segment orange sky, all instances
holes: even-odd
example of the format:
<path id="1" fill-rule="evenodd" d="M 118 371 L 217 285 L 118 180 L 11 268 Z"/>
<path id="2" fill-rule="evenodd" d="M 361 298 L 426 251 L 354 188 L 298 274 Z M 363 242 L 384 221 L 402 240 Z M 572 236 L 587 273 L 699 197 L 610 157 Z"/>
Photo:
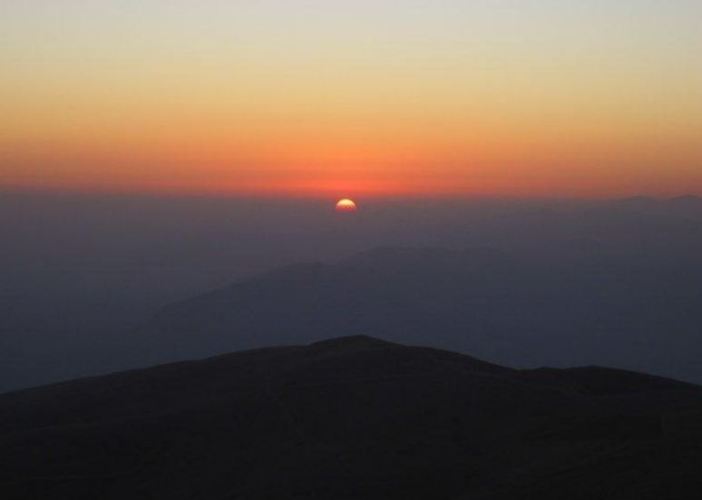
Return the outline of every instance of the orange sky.
<path id="1" fill-rule="evenodd" d="M 0 187 L 118 191 L 317 196 L 370 195 L 611 196 L 638 194 L 671 195 L 702 192 L 702 32 L 700 3 L 686 0 L 663 2 L 625 0 L 612 7 L 611 2 L 513 1 L 440 2 L 361 0 L 348 5 L 312 0 L 298 3 L 264 0 L 243 8 L 238 2 L 129 2 L 105 1 L 26 2 L 7 0 L 0 11 L 0 97 L 3 119 L 0 125 Z"/>

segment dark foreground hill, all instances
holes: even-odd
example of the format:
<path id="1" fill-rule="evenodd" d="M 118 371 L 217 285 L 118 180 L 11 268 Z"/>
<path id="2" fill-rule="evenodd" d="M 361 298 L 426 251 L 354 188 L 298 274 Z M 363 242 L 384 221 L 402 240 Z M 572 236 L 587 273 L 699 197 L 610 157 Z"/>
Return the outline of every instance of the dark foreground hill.
<path id="1" fill-rule="evenodd" d="M 365 337 L 349 337 L 302 346 L 264 349 L 63 383 L 0 396 L 0 497 L 4 499 L 260 499 L 308 498 L 331 499 L 529 499 L 633 499 L 698 498 L 702 482 L 698 472 L 702 457 L 702 389 L 692 385 L 634 373 L 600 368 L 512 370 L 446 351 L 397 345 Z"/>

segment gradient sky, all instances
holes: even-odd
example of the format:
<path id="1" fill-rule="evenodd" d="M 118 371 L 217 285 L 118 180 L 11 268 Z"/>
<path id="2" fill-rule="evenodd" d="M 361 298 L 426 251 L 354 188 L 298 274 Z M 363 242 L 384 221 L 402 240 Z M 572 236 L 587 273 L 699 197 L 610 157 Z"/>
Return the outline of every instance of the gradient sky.
<path id="1" fill-rule="evenodd" d="M 702 194 L 702 3 L 698 0 L 354 0 L 202 1 L 160 0 L 2 0 L 0 10 L 0 187 L 110 191 L 273 194 L 308 196 L 433 195 L 590 196 Z"/>

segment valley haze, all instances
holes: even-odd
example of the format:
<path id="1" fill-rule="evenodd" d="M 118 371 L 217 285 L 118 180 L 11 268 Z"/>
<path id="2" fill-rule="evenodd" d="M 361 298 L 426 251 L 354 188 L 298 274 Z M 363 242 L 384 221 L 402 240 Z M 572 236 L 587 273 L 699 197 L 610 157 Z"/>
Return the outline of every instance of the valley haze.
<path id="1" fill-rule="evenodd" d="M 702 382 L 702 325 L 702 199 L 692 196 L 663 199 L 643 197 L 610 200 L 418 199 L 360 199 L 361 210 L 349 217 L 334 212 L 334 199 L 307 200 L 3 192 L 0 196 L 0 232 L 5 236 L 0 251 L 1 290 L 0 389 L 6 390 L 180 359 L 191 359 L 244 348 L 315 341 L 332 336 L 361 334 L 456 350 L 515 367 L 602 365 L 643 371 L 695 382 Z"/>

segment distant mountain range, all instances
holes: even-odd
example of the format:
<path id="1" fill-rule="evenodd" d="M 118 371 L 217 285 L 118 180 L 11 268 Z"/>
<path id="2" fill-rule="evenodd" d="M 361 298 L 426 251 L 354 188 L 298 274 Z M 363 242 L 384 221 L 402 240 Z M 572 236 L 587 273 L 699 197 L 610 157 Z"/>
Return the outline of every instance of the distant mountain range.
<path id="1" fill-rule="evenodd" d="M 643 208 L 650 208 L 702 210 L 702 197 L 694 195 L 684 195 L 665 199 L 646 196 L 637 196 L 619 199 L 612 201 L 611 205 L 615 207 L 632 206 L 637 206 Z"/>
<path id="2" fill-rule="evenodd" d="M 378 248 L 332 264 L 312 263 L 287 266 L 166 307 L 139 331 L 137 343 L 149 364 L 211 355 L 245 348 L 312 342 L 333 335 L 368 334 L 392 341 L 415 343 L 473 353 L 485 359 L 516 367 L 569 366 L 595 363 L 655 373 L 693 381 L 702 381 L 702 343 L 698 341 L 702 322 L 702 267 L 684 259 L 637 258 L 611 250 L 601 251 L 591 243 L 581 242 L 568 253 L 554 258 L 519 256 L 489 248 L 474 248 L 461 251 L 433 248 Z"/>
<path id="3" fill-rule="evenodd" d="M 393 341 L 411 342 L 470 353 L 504 365 L 524 367 L 602 364 L 702 383 L 702 198 L 693 196 L 664 199 L 645 197 L 611 200 L 393 200 L 364 203 L 356 217 L 343 220 L 318 201 L 194 200 L 2 196 L 0 200 L 0 233 L 12 235 L 0 247 L 0 392 L 83 376 L 257 347 L 311 342 L 333 335 L 367 334 Z"/>
<path id="4" fill-rule="evenodd" d="M 0 496 L 5 500 L 38 498 L 57 500 L 148 498 L 169 499 L 285 499 L 289 498 L 360 499 L 534 499 L 595 498 L 604 500 L 697 499 L 700 491 L 699 465 L 702 460 L 702 387 L 641 374 L 601 368 L 514 370 L 446 351 L 395 344 L 360 336 L 323 341 L 309 345 L 260 349 L 69 382 L 0 395 Z"/>

